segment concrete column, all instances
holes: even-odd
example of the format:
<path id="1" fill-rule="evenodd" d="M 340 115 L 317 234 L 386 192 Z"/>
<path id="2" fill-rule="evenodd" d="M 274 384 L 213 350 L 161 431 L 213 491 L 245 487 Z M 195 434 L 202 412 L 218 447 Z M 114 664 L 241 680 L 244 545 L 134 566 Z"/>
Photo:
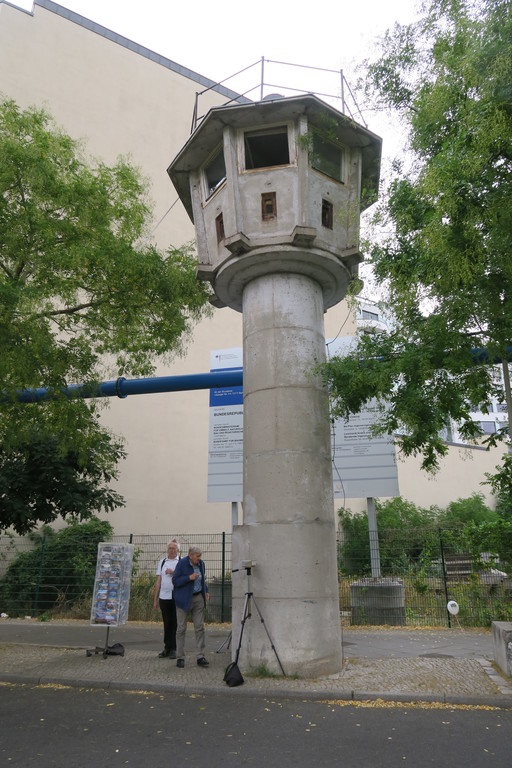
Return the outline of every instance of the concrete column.
<path id="1" fill-rule="evenodd" d="M 254 561 L 249 587 L 262 614 L 263 625 L 254 604 L 251 618 L 245 622 L 240 661 L 247 668 L 265 664 L 270 671 L 281 672 L 267 635 L 268 630 L 286 673 L 308 677 L 338 673 L 342 664 L 337 575 L 335 523 L 333 507 L 331 450 L 327 394 L 311 369 L 325 358 L 322 289 L 316 281 L 302 274 L 276 273 L 254 278 L 243 289 L 244 366 L 244 490 L 243 525 L 233 529 L 232 568 L 248 560 Z M 243 569 L 233 575 L 233 652 L 238 644 L 248 574 Z"/>

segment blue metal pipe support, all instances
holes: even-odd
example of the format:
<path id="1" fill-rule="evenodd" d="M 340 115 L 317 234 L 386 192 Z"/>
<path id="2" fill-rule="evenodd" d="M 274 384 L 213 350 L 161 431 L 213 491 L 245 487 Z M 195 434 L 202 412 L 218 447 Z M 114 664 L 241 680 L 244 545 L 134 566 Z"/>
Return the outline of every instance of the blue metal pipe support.
<path id="1" fill-rule="evenodd" d="M 97 385 L 75 384 L 63 388 L 58 392 L 72 399 L 76 398 L 117 397 L 125 399 L 128 395 L 147 394 L 240 386 L 243 386 L 243 372 L 239 370 L 227 370 L 206 373 L 175 376 L 151 377 L 131 380 L 121 377 L 112 381 L 103 382 Z M 26 389 L 19 391 L 16 397 L 18 402 L 27 403 L 33 403 L 55 398 L 55 394 L 50 388 L 42 388 Z"/>

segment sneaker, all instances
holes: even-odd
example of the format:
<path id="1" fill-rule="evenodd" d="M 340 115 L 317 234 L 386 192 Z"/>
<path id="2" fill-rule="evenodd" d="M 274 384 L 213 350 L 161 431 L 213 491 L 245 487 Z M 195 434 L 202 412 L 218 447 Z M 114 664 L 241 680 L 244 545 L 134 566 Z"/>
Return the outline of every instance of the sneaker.
<path id="1" fill-rule="evenodd" d="M 171 652 L 169 649 L 165 649 L 157 655 L 160 658 L 165 658 L 170 656 Z"/>
<path id="2" fill-rule="evenodd" d="M 184 668 L 185 664 L 185 663 L 184 659 L 178 659 L 177 662 L 176 666 L 179 668 Z"/>
<path id="3" fill-rule="evenodd" d="M 205 657 L 201 657 L 197 659 L 197 665 L 203 667 L 208 667 L 209 665 L 209 663 Z"/>

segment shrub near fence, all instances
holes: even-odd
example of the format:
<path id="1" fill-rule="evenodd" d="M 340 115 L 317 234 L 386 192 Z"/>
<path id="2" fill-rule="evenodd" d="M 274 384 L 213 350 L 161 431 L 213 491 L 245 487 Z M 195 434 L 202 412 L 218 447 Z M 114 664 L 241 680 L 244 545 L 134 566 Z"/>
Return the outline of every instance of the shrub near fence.
<path id="1" fill-rule="evenodd" d="M 41 532 L 28 537 L 21 538 L 3 535 L 0 539 L 0 559 L 4 562 L 5 572 L 0 581 L 0 601 L 1 611 L 12 616 L 26 615 L 37 616 L 83 610 L 83 604 L 90 604 L 96 566 L 98 543 L 111 537 L 112 528 L 108 522 L 92 519 L 82 524 L 74 522 L 57 531 L 45 526 Z"/>
<path id="2" fill-rule="evenodd" d="M 168 541 L 175 537 L 181 545 L 181 554 L 186 554 L 189 545 L 194 544 L 202 548 L 212 595 L 207 617 L 209 621 L 229 621 L 231 617 L 231 538 L 229 534 L 188 534 L 111 536 L 107 530 L 90 521 L 81 525 L 65 527 L 61 532 L 46 533 L 37 538 L 0 536 L 0 611 L 14 616 L 89 618 L 98 542 L 108 540 L 135 545 L 135 560 L 132 579 L 129 619 L 133 621 L 161 620 L 159 614 L 152 610 L 156 565 L 166 553 Z M 406 624 L 413 626 L 446 626 L 455 621 L 446 608 L 448 600 L 453 599 L 461 606 L 456 621 L 463 626 L 489 626 L 492 620 L 512 620 L 512 582 L 509 576 L 512 570 L 508 561 L 493 562 L 492 556 L 482 560 L 478 553 L 469 551 L 470 544 L 458 530 L 417 529 L 407 540 L 395 529 L 378 531 L 383 576 L 401 579 L 404 585 Z M 340 611 L 344 623 L 351 623 L 350 584 L 371 573 L 369 544 L 356 551 L 348 546 L 340 534 L 338 549 Z M 459 563 L 458 573 L 448 565 L 452 556 L 457 556 Z M 84 526 L 88 526 L 86 540 L 84 544 Z"/>

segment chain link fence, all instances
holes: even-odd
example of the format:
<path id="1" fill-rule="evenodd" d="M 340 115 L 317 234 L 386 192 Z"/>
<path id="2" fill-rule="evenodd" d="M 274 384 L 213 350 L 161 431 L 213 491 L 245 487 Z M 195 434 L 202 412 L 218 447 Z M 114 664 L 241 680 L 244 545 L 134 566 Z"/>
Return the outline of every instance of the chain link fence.
<path id="1" fill-rule="evenodd" d="M 489 626 L 492 620 L 512 620 L 512 564 L 499 559 L 492 553 L 471 554 L 459 531 L 434 529 L 408 530 L 386 529 L 379 532 L 380 579 L 372 575 L 370 544 L 338 535 L 339 603 L 342 623 L 355 625 L 386 624 L 417 626 Z M 207 617 L 209 621 L 222 622 L 231 620 L 231 535 L 227 533 L 197 535 L 178 532 L 160 536 L 135 535 L 104 537 L 101 530 L 93 529 L 87 537 L 63 528 L 63 531 L 32 537 L 0 536 L 0 612 L 12 617 L 29 616 L 42 620 L 53 618 L 89 618 L 99 541 L 111 540 L 120 543 L 133 543 L 135 550 L 129 616 L 132 621 L 161 620 L 152 607 L 157 563 L 166 555 L 168 542 L 173 538 L 179 542 L 182 556 L 191 544 L 202 548 L 211 596 Z M 454 600 L 460 609 L 456 615 L 449 612 L 446 605 Z"/>

